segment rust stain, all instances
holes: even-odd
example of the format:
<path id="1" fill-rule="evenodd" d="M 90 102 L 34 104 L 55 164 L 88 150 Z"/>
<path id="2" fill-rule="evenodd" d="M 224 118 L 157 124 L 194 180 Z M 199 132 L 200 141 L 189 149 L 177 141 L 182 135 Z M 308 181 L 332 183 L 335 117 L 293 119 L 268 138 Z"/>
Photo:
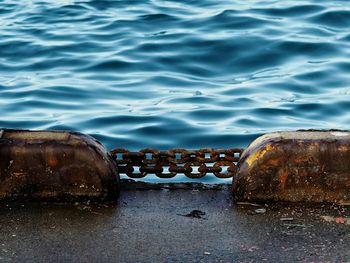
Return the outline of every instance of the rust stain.
<path id="1" fill-rule="evenodd" d="M 282 191 L 285 187 L 287 181 L 288 175 L 288 171 L 284 169 L 283 169 L 279 171 L 279 177 L 280 185 L 280 189 L 282 189 Z"/>
<path id="2" fill-rule="evenodd" d="M 269 144 L 267 144 L 264 148 L 251 154 L 246 160 L 246 161 L 249 167 L 250 166 L 256 161 L 261 158 L 268 152 L 272 150 L 273 150 L 273 146 Z"/>
<path id="3" fill-rule="evenodd" d="M 57 159 L 53 157 L 49 157 L 47 161 L 49 166 L 52 167 L 56 167 L 58 163 L 58 160 Z"/>
<path id="4" fill-rule="evenodd" d="M 278 166 L 280 161 L 280 158 L 272 159 L 272 158 L 268 160 L 266 164 L 269 166 Z"/>
<path id="5" fill-rule="evenodd" d="M 16 177 L 21 177 L 25 176 L 25 173 L 23 172 L 13 172 L 13 175 Z"/>
<path id="6" fill-rule="evenodd" d="M 346 145 L 340 145 L 337 150 L 341 152 L 348 152 L 349 151 L 349 147 Z"/>

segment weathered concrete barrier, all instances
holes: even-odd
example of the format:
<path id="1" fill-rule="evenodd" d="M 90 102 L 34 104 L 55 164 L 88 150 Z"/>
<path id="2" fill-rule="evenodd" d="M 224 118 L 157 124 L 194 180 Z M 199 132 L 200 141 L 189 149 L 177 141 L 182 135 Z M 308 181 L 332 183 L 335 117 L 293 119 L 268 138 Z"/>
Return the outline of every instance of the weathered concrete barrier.
<path id="1" fill-rule="evenodd" d="M 283 132 L 268 134 L 256 139 L 244 152 L 238 164 L 238 171 L 233 180 L 233 188 L 234 194 L 237 200 L 267 201 L 300 201 L 323 202 L 333 202 L 350 201 L 350 132 L 342 131 L 300 131 L 296 132 Z"/>
<path id="2" fill-rule="evenodd" d="M 78 133 L 59 131 L 38 131 L 6 130 L 0 130 L 0 199 L 39 199 L 70 200 L 85 199 L 112 200 L 118 197 L 119 189 L 119 176 L 116 170 L 114 162 L 103 146 L 92 137 Z"/>

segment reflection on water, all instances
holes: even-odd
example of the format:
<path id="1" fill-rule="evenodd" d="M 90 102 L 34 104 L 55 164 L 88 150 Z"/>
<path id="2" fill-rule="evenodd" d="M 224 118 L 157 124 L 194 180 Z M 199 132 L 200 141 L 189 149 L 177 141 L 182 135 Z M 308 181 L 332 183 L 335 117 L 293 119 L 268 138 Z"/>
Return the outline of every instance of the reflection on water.
<path id="1" fill-rule="evenodd" d="M 1 113 L 0 126 L 16 128 L 45 129 L 69 129 L 81 131 L 95 136 L 109 147 L 126 147 L 134 150 L 146 147 L 165 149 L 173 147 L 197 148 L 202 147 L 227 147 L 245 146 L 258 135 L 271 131 L 304 128 L 348 128 L 350 103 L 350 8 L 347 1 L 224 1 L 205 0 L 201 1 L 124 1 L 102 0 L 78 1 L 71 0 L 21 1 L 4 0 L 0 4 L 0 107 Z"/>

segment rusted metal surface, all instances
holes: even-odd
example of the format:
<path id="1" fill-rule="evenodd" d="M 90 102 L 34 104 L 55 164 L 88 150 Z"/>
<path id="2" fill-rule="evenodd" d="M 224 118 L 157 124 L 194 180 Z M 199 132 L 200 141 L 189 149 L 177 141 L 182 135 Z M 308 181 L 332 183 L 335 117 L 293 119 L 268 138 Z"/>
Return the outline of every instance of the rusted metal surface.
<path id="1" fill-rule="evenodd" d="M 238 165 L 238 169 L 233 179 L 233 191 L 237 200 L 269 201 L 300 201 L 323 202 L 339 202 L 350 201 L 350 132 L 346 131 L 299 131 L 297 132 L 283 132 L 264 135 L 252 143 L 243 153 Z"/>
<path id="2" fill-rule="evenodd" d="M 173 149 L 165 151 L 160 151 L 153 149 L 146 149 L 136 152 L 131 152 L 126 149 L 113 149 L 111 153 L 117 164 L 120 174 L 125 174 L 131 178 L 142 178 L 149 174 L 154 174 L 160 178 L 170 178 L 174 177 L 178 174 L 183 174 L 189 178 L 201 178 L 208 174 L 212 174 L 219 178 L 230 178 L 236 173 L 236 165 L 244 149 L 239 148 L 225 149 L 213 149 L 209 148 L 197 150 Z"/>
<path id="3" fill-rule="evenodd" d="M 115 199 L 118 195 L 119 177 L 113 160 L 109 154 L 101 144 L 91 137 L 78 133 L 55 131 L 45 131 L 2 130 L 0 134 L 0 199 L 53 199 L 57 200 L 78 199 Z"/>
<path id="4" fill-rule="evenodd" d="M 179 174 L 196 179 L 211 174 L 219 178 L 233 178 L 233 192 L 237 200 L 268 201 L 350 202 L 350 131 L 309 131 L 283 132 L 264 135 L 253 142 L 244 152 L 242 148 L 222 149 L 213 149 L 209 148 L 197 150 L 173 149 L 165 151 L 149 149 L 133 152 L 123 149 L 115 149 L 109 152 L 97 141 L 91 137 L 78 133 L 58 131 L 42 131 L 0 130 L 0 199 L 57 199 L 61 200 L 74 199 L 115 199 L 119 193 L 119 173 L 134 178 L 142 178 L 149 174 L 153 174 L 160 178 L 171 178 Z"/>

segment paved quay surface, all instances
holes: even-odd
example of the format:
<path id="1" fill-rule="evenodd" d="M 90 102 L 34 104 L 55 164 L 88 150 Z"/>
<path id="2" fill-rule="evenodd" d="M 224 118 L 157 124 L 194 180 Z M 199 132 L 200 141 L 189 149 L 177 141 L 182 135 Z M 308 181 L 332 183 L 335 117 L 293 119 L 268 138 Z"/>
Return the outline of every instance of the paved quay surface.
<path id="1" fill-rule="evenodd" d="M 232 199 L 230 190 L 224 187 L 220 190 L 150 190 L 144 191 L 134 190 L 122 191 L 120 198 L 116 204 L 100 204 L 82 203 L 76 204 L 21 203 L 2 204 L 0 211 L 0 262 L 158 262 L 343 262 L 350 262 L 350 225 L 333 221 L 337 217 L 344 218 L 350 214 L 346 207 L 331 206 L 271 205 L 256 206 L 249 204 L 235 204 Z"/>

